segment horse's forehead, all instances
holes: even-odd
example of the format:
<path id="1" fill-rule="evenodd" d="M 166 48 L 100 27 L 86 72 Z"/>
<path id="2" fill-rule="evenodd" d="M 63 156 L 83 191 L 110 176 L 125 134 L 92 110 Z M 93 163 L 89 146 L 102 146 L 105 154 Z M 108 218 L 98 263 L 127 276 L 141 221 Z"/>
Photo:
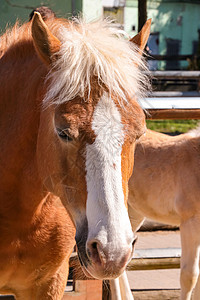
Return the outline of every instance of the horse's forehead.
<path id="1" fill-rule="evenodd" d="M 128 137 L 133 140 L 142 134 L 144 130 L 145 124 L 144 114 L 138 103 L 134 100 L 130 100 L 127 104 L 121 104 L 114 98 L 110 98 L 105 92 L 101 98 L 89 100 L 87 101 L 81 98 L 77 98 L 62 104 L 56 109 L 59 113 L 55 115 L 59 118 L 59 122 L 67 123 L 75 126 L 89 135 L 93 142 L 96 136 L 94 127 L 98 128 L 102 133 L 102 130 L 106 132 L 109 128 L 110 138 L 115 138 L 116 130 L 118 130 L 120 124 L 120 128 L 121 134 L 123 131 L 124 138 Z M 110 125 L 113 128 L 110 131 Z"/>
<path id="2" fill-rule="evenodd" d="M 81 115 L 86 113 L 86 111 L 92 110 L 92 105 L 90 101 L 85 101 L 81 98 L 78 97 L 72 100 L 68 101 L 67 101 L 61 104 L 56 108 L 60 113 L 64 114 L 66 113 L 76 115 Z"/>
<path id="3" fill-rule="evenodd" d="M 73 123 L 77 125 L 77 127 L 80 127 L 89 123 L 90 123 L 92 116 L 94 108 L 92 104 L 81 99 L 74 99 L 72 100 L 67 102 L 60 105 L 56 108 L 56 112 L 55 117 L 61 122 L 66 122 Z"/>

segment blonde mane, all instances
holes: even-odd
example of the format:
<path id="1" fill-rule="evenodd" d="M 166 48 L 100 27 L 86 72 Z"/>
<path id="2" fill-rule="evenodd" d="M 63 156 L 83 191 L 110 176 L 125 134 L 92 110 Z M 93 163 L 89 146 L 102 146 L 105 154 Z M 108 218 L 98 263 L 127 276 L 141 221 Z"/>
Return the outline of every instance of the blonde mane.
<path id="1" fill-rule="evenodd" d="M 53 102 L 59 104 L 73 99 L 77 96 L 84 98 L 86 91 L 89 98 L 92 87 L 92 80 L 95 76 L 98 80 L 99 86 L 106 89 L 110 95 L 114 95 L 120 101 L 127 101 L 127 96 L 132 97 L 144 97 L 145 92 L 149 89 L 149 81 L 146 75 L 141 71 L 147 71 L 145 64 L 135 45 L 126 40 L 119 31 L 114 28 L 110 22 L 104 21 L 87 24 L 76 18 L 75 22 L 71 22 L 67 27 L 62 27 L 58 37 L 62 43 L 60 51 L 52 72 L 47 76 L 51 83 L 44 101 L 45 105 L 49 105 Z"/>
<path id="2" fill-rule="evenodd" d="M 146 66 L 142 57 L 138 52 L 137 46 L 125 39 L 125 34 L 118 30 L 108 21 L 100 21 L 87 24 L 80 19 L 75 19 L 71 21 L 59 19 L 51 19 L 46 22 L 52 33 L 58 37 L 62 44 L 61 48 L 57 56 L 58 58 L 47 76 L 47 81 L 50 82 L 44 101 L 44 107 L 54 103 L 59 104 L 73 99 L 78 96 L 84 98 L 87 92 L 88 98 L 91 91 L 94 77 L 98 79 L 99 88 L 106 89 L 111 97 L 113 94 L 120 102 L 127 101 L 128 97 L 142 98 L 150 88 Z M 0 38 L 0 57 L 5 53 L 7 49 L 18 44 L 21 46 L 14 52 L 18 55 L 17 51 L 25 52 L 24 54 L 30 55 L 30 45 L 33 50 L 31 31 L 31 21 L 19 27 L 17 23 L 10 31 L 10 29 Z"/>

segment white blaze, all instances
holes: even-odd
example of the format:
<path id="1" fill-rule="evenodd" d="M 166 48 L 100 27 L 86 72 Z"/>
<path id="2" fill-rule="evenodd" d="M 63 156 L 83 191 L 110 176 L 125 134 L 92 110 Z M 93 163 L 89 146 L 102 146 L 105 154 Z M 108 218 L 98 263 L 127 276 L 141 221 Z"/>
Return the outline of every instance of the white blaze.
<path id="1" fill-rule="evenodd" d="M 105 93 L 96 106 L 93 116 L 92 128 L 95 132 L 96 138 L 94 143 L 86 146 L 86 177 L 88 194 L 86 212 L 88 223 L 88 240 L 94 239 L 98 239 L 108 252 L 112 252 L 113 254 L 121 253 L 122 249 L 127 249 L 131 244 L 133 236 L 127 210 L 124 204 L 124 197 L 122 185 L 121 162 L 121 157 L 122 147 L 124 139 L 123 134 L 123 127 L 120 114 L 114 102 Z"/>

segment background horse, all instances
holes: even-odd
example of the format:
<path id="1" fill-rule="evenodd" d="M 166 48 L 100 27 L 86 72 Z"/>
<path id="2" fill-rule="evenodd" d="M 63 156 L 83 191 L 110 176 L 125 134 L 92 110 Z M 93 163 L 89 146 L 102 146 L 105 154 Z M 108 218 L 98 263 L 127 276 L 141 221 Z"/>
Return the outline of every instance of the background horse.
<path id="1" fill-rule="evenodd" d="M 146 135 L 141 137 L 136 146 L 135 155 L 135 161 L 133 173 L 129 183 L 129 197 L 128 201 L 131 224 L 134 232 L 138 230 L 146 217 L 162 223 L 180 226 L 181 244 L 182 248 L 181 263 L 181 275 L 180 279 L 181 289 L 181 300 L 187 300 L 191 299 L 192 290 L 196 286 L 194 293 L 194 300 L 200 299 L 199 259 L 200 253 L 200 203 L 199 199 L 200 191 L 200 127 L 188 133 L 173 137 L 163 134 L 147 130 Z M 124 278 L 120 277 L 121 284 L 123 284 Z"/>
<path id="2" fill-rule="evenodd" d="M 18 300 L 61 299 L 66 282 L 68 271 L 68 260 L 76 239 L 79 257 L 85 273 L 97 278 L 113 278 L 122 273 L 132 254 L 132 245 L 134 239 L 126 207 L 128 191 L 128 180 L 132 172 L 135 140 L 146 131 L 144 113 L 135 100 L 145 89 L 142 83 L 148 81 L 139 68 L 144 66 L 138 48 L 127 41 L 105 23 L 99 22 L 87 25 L 78 20 L 72 22 L 51 18 L 44 23 L 39 13 L 35 13 L 33 21 L 7 31 L 1 38 L 0 51 L 0 123 L 1 143 L 0 166 L 0 227 L 1 235 L 0 258 L 0 293 L 13 293 Z M 139 48 L 144 48 L 149 32 L 149 27 L 145 35 L 137 37 Z"/>

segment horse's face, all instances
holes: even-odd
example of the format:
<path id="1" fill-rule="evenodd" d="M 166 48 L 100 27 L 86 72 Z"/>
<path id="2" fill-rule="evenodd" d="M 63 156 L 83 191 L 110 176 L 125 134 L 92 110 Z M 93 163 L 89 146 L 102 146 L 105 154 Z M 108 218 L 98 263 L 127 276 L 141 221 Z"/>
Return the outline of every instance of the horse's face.
<path id="1" fill-rule="evenodd" d="M 109 278 L 119 275 L 125 267 L 132 254 L 132 244 L 134 240 L 126 208 L 128 189 L 128 180 L 132 172 L 135 139 L 145 132 L 144 114 L 135 101 L 125 110 L 117 106 L 113 100 L 106 98 L 106 93 L 99 98 L 87 103 L 81 99 L 73 100 L 59 106 L 54 111 L 52 107 L 42 112 L 38 147 L 40 169 L 46 188 L 59 196 L 72 217 L 76 227 L 76 239 L 80 260 L 90 274 L 98 278 Z"/>
<path id="2" fill-rule="evenodd" d="M 90 95 L 87 101 L 79 97 L 56 106 L 52 105 L 45 109 L 41 114 L 40 126 L 38 138 L 38 166 L 46 188 L 60 197 L 64 205 L 70 214 L 76 227 L 76 240 L 80 261 L 85 271 L 98 279 L 118 277 L 124 269 L 132 254 L 132 247 L 134 239 L 126 207 L 128 191 L 128 181 L 132 173 L 135 141 L 145 132 L 145 121 L 143 111 L 134 100 L 130 100 L 126 106 L 120 106 L 114 97 L 110 97 L 106 90 L 98 88 L 98 83 L 94 80 Z"/>

